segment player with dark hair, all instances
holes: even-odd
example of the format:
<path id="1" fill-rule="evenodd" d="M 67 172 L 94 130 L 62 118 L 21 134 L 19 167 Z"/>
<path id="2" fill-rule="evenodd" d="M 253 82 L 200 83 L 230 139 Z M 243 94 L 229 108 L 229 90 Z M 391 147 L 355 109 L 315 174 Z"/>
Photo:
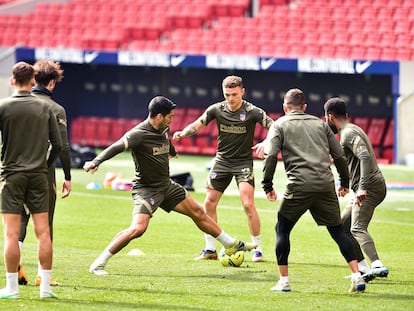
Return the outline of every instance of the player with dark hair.
<path id="1" fill-rule="evenodd" d="M 68 197 L 71 191 L 71 169 L 70 146 L 68 142 L 66 110 L 52 98 L 52 93 L 57 83 L 61 81 L 63 77 L 63 72 L 59 63 L 49 60 L 41 60 L 34 63 L 35 75 L 35 85 L 32 89 L 32 95 L 39 97 L 49 104 L 58 122 L 60 136 L 62 144 L 62 149 L 59 155 L 64 174 L 64 180 L 62 186 L 62 198 Z M 56 202 L 56 182 L 55 165 L 54 163 L 48 167 L 49 195 L 49 222 L 51 238 L 53 242 L 53 221 Z M 21 249 L 26 236 L 26 231 L 30 216 L 27 210 L 23 210 L 19 239 L 19 245 Z M 22 259 L 20 259 L 19 270 L 19 284 L 24 285 L 28 283 L 28 278 L 22 263 Z M 39 271 L 35 281 L 35 286 L 39 286 L 41 282 Z M 53 286 L 60 285 L 57 281 L 51 278 L 49 283 Z"/>
<path id="2" fill-rule="evenodd" d="M 350 239 L 345 233 L 341 223 L 339 202 L 335 189 L 334 177 L 330 165 L 330 155 L 331 155 L 340 177 L 340 191 L 349 191 L 349 176 L 343 151 L 329 126 L 319 118 L 305 113 L 306 107 L 304 92 L 297 88 L 288 90 L 284 97 L 283 107 L 285 115 L 274 122 L 266 139 L 264 167 L 264 174 L 262 184 L 268 199 L 273 202 L 278 198 L 273 186 L 273 179 L 278 159 L 277 154 L 281 151 L 288 180 L 284 195 L 279 207 L 276 229 L 276 254 L 280 279 L 271 290 L 287 292 L 291 290 L 288 274 L 288 258 L 290 251 L 290 234 L 293 228 L 302 215 L 308 210 L 318 225 L 326 226 L 332 238 L 338 245 L 352 272 L 350 291 L 365 291 L 366 284 L 359 271 L 354 248 Z"/>
<path id="3" fill-rule="evenodd" d="M 384 200 L 387 191 L 385 179 L 377 163 L 373 147 L 366 134 L 361 128 L 349 122 L 346 102 L 341 98 L 335 97 L 328 100 L 324 106 L 326 120 L 333 132 L 340 134 L 340 143 L 345 153 L 351 178 L 351 188 L 355 194 L 353 199 L 347 204 L 342 214 L 342 220 L 345 230 L 351 238 L 354 243 L 354 247 L 356 251 L 359 269 L 363 274 L 364 280 L 369 281 L 376 277 L 387 277 L 389 272 L 380 259 L 376 249 L 374 241 L 368 231 L 368 226 L 373 216 L 376 207 Z M 366 262 L 362 250 L 367 256 L 371 264 L 370 268 Z M 339 192 L 339 196 L 345 196 L 347 192 Z"/>
<path id="4" fill-rule="evenodd" d="M 40 287 L 40 298 L 58 298 L 51 290 L 50 281 L 52 270 L 53 247 L 51 241 L 48 220 L 48 169 L 59 154 L 61 145 L 58 127 L 56 119 L 48 104 L 43 100 L 34 96 L 30 92 L 34 82 L 35 71 L 32 65 L 21 61 L 13 66 L 11 84 L 16 91 L 9 97 L 0 101 L 0 128 L 2 141 L 1 158 L 2 163 L 0 172 L 1 206 L 5 241 L 4 242 L 4 258 L 6 270 L 6 288 L 0 290 L 0 299 L 15 299 L 20 298 L 18 283 L 18 270 L 20 255 L 18 240 L 20 229 L 22 211 L 24 204 L 32 215 L 34 229 L 38 242 L 38 256 L 40 267 L 41 282 Z M 49 145 L 51 146 L 49 157 L 47 155 Z"/>
<path id="5" fill-rule="evenodd" d="M 212 121 L 216 121 L 218 132 L 218 146 L 214 164 L 210 170 L 207 181 L 207 186 L 205 202 L 205 212 L 217 222 L 217 206 L 224 192 L 234 177 L 238 187 L 240 196 L 246 215 L 251 238 L 258 246 L 253 252 L 252 260 L 256 262 L 263 261 L 263 257 L 260 238 L 260 219 L 254 203 L 254 187 L 255 183 L 253 171 L 253 159 L 252 150 L 259 147 L 253 146 L 255 126 L 259 124 L 264 128 L 268 129 L 273 121 L 264 111 L 243 99 L 245 92 L 242 78 L 237 76 L 227 76 L 222 83 L 222 89 L 225 100 L 209 106 L 201 116 L 182 130 L 174 133 L 173 139 L 177 141 L 184 137 L 192 136 L 205 127 Z M 218 259 L 214 237 L 205 235 L 205 247 L 195 260 L 210 259 Z"/>
<path id="6" fill-rule="evenodd" d="M 152 99 L 148 106 L 149 115 L 147 119 L 126 133 L 123 137 L 100 153 L 94 160 L 85 163 L 84 169 L 93 173 L 97 170 L 99 165 L 103 162 L 126 150 L 131 151 L 135 164 L 135 177 L 133 181 L 132 194 L 134 205 L 132 220 L 130 227 L 119 232 L 89 268 L 89 272 L 99 275 L 107 275 L 105 267 L 109 259 L 127 245 L 131 240 L 138 238 L 144 234 L 155 211 L 160 207 L 167 212 L 174 211 L 188 216 L 193 220 L 200 230 L 213 236 L 224 246 L 228 255 L 232 254 L 240 250 L 250 250 L 256 247 L 256 244 L 243 242 L 232 237 L 223 231 L 212 218 L 207 215 L 199 204 L 191 197 L 183 186 L 171 180 L 169 172 L 169 163 L 170 157 L 176 157 L 176 151 L 170 141 L 169 132 L 169 125 L 174 115 L 176 104 L 166 97 L 158 96 Z"/>

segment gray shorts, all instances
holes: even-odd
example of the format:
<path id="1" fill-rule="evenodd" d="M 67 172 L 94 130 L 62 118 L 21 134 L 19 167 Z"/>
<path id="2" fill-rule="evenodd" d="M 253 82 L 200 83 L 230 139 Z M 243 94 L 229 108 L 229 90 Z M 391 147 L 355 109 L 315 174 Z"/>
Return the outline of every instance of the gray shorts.
<path id="1" fill-rule="evenodd" d="M 255 182 L 254 178 L 253 165 L 251 162 L 231 167 L 224 166 L 220 164 L 215 163 L 209 172 L 207 179 L 207 189 L 213 189 L 219 191 L 223 193 L 229 185 L 234 175 L 237 185 L 241 182 L 247 182 L 254 187 Z"/>
<path id="2" fill-rule="evenodd" d="M 292 222 L 296 223 L 303 214 L 308 210 L 309 210 L 312 216 L 318 225 L 325 226 L 336 226 L 341 224 L 340 212 L 340 208 L 335 189 L 333 191 L 327 192 L 305 192 L 285 193 L 279 208 L 280 214 Z"/>
<path id="3" fill-rule="evenodd" d="M 23 203 L 25 203 L 31 214 L 46 212 L 49 210 L 48 202 L 49 196 L 47 173 L 33 173 L 19 172 L 1 178 L 0 183 L 1 211 L 2 213 L 17 214 L 21 214 L 23 210 Z"/>
<path id="4" fill-rule="evenodd" d="M 134 187 L 132 190 L 132 196 L 134 204 L 133 215 L 140 214 L 146 214 L 152 216 L 159 206 L 160 207 L 167 212 L 171 212 L 176 206 L 178 204 L 186 198 L 187 194 L 187 190 L 182 186 L 174 181 L 170 180 L 170 183 L 165 190 L 161 189 L 152 187 Z"/>

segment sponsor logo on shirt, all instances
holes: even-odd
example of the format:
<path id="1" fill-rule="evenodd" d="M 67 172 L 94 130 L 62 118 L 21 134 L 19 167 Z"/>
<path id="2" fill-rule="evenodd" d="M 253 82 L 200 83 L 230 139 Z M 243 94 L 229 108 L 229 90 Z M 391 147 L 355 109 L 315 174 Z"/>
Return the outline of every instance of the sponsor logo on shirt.
<path id="1" fill-rule="evenodd" d="M 232 126 L 234 125 L 229 126 L 221 124 L 220 127 L 220 131 L 223 132 L 235 134 L 243 134 L 247 132 L 246 127 L 244 126 Z"/>
<path id="2" fill-rule="evenodd" d="M 153 154 L 154 156 L 158 155 L 167 154 L 169 153 L 169 148 L 170 148 L 169 144 L 164 144 L 161 146 L 153 147 Z"/>

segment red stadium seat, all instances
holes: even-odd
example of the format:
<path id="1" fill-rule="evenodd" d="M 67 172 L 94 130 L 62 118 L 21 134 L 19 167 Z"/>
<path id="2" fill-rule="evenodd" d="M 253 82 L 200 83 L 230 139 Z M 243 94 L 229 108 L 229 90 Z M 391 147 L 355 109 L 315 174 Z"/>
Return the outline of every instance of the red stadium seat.
<path id="1" fill-rule="evenodd" d="M 370 118 L 366 117 L 355 117 L 352 122 L 360 127 L 365 132 L 367 132 L 368 129 L 370 124 Z"/>
<path id="2" fill-rule="evenodd" d="M 368 129 L 367 132 L 368 137 L 374 147 L 378 147 L 382 145 L 382 141 L 386 128 L 388 122 L 388 118 L 372 118 Z"/>

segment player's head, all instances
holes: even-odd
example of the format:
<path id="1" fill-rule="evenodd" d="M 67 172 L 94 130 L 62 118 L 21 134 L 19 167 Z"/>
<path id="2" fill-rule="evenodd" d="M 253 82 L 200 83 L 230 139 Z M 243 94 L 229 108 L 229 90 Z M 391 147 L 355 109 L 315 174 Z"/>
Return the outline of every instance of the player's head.
<path id="1" fill-rule="evenodd" d="M 18 62 L 13 66 L 12 70 L 12 74 L 11 81 L 12 85 L 22 86 L 33 85 L 34 81 L 34 77 L 35 71 L 32 65 L 29 64 L 25 62 Z"/>
<path id="2" fill-rule="evenodd" d="M 148 109 L 150 117 L 153 118 L 159 114 L 163 116 L 165 116 L 171 112 L 172 110 L 176 108 L 176 104 L 174 102 L 167 98 L 163 96 L 156 96 L 149 102 Z"/>
<path id="3" fill-rule="evenodd" d="M 300 110 L 305 111 L 306 109 L 305 96 L 303 91 L 297 88 L 292 88 L 294 89 L 289 89 L 284 96 L 284 100 L 283 105 L 285 113 L 288 112 L 295 110 Z"/>
<path id="4" fill-rule="evenodd" d="M 39 60 L 34 64 L 35 74 L 35 78 L 36 84 L 42 86 L 47 87 L 49 86 L 53 88 L 55 84 L 63 79 L 63 71 L 61 68 L 59 63 L 51 60 Z M 52 81 L 53 85 L 48 85 Z"/>
<path id="5" fill-rule="evenodd" d="M 223 94 L 227 102 L 230 109 L 234 111 L 238 109 L 241 105 L 245 91 L 242 78 L 238 76 L 230 75 L 232 76 L 228 76 L 223 80 L 222 85 Z"/>
<path id="6" fill-rule="evenodd" d="M 339 133 L 338 132 L 341 127 L 342 123 L 348 116 L 347 110 L 347 106 L 346 101 L 339 97 L 334 97 L 329 99 L 328 99 L 324 105 L 325 117 L 326 121 L 329 125 L 333 131 L 335 133 Z"/>

